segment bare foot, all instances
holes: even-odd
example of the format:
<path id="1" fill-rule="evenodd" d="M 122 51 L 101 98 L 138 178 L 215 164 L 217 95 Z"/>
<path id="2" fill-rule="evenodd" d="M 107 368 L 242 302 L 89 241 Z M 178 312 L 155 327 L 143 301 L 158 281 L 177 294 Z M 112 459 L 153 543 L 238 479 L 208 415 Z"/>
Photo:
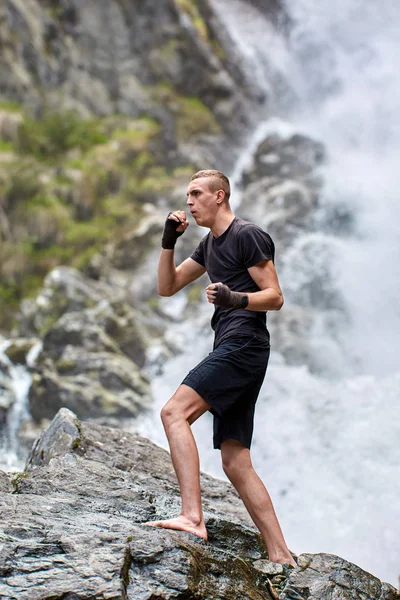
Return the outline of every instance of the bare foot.
<path id="1" fill-rule="evenodd" d="M 143 525 L 157 527 L 188 532 L 198 536 L 207 541 L 208 537 L 206 528 L 204 523 L 197 524 L 192 521 L 181 515 L 175 518 L 166 520 L 147 522 Z"/>

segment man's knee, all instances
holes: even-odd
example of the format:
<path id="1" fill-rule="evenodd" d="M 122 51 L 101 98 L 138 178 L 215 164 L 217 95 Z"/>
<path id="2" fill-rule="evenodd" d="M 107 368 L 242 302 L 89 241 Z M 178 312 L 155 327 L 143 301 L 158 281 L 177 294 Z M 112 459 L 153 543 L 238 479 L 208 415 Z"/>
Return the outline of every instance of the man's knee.
<path id="1" fill-rule="evenodd" d="M 222 466 L 225 473 L 230 480 L 234 480 L 238 477 L 243 476 L 245 472 L 252 467 L 250 455 L 250 451 L 238 441 L 234 440 L 225 440 L 221 446 L 221 452 Z"/>
<path id="2" fill-rule="evenodd" d="M 193 390 L 187 386 L 181 385 L 175 393 L 162 409 L 161 412 L 161 417 L 164 427 L 169 427 L 177 422 L 186 421 L 191 425 L 194 421 L 211 407 Z"/>
<path id="3" fill-rule="evenodd" d="M 168 427 L 172 425 L 177 421 L 183 418 L 179 410 L 179 406 L 176 402 L 174 396 L 164 405 L 164 406 L 161 410 L 161 419 L 164 427 Z"/>

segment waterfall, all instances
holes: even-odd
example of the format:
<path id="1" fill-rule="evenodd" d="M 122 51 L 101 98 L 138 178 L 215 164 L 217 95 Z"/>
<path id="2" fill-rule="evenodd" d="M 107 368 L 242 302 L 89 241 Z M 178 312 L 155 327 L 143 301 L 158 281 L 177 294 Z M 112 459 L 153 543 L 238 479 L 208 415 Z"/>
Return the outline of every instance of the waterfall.
<path id="1" fill-rule="evenodd" d="M 298 247 L 283 255 L 280 276 L 283 289 L 293 290 L 314 269 L 325 246 L 331 248 L 331 268 L 336 286 L 342 294 L 349 319 L 342 323 L 341 362 L 334 378 L 310 373 L 308 366 L 289 366 L 278 353 L 273 352 L 257 409 L 252 460 L 271 493 L 289 546 L 296 552 L 325 552 L 338 554 L 396 586 L 400 561 L 400 479 L 397 474 L 400 462 L 400 419 L 397 405 L 400 394 L 400 367 L 397 351 L 400 330 L 399 291 L 399 269 L 400 239 L 397 233 L 399 170 L 395 163 L 400 145 L 400 72 L 394 59 L 400 57 L 400 4 L 389 0 L 373 3 L 348 0 L 329 1 L 293 0 L 286 6 L 289 22 L 287 35 L 271 28 L 263 14 L 239 0 L 212 0 L 241 53 L 249 75 L 265 93 L 265 120 L 254 133 L 239 159 L 231 179 L 238 181 L 259 140 L 270 130 L 300 131 L 325 144 L 328 152 L 318 218 L 321 228 L 313 237 L 315 263 L 293 262 L 308 240 L 297 240 Z M 181 319 L 185 298 L 183 291 L 176 300 L 162 299 L 162 306 L 176 316 L 167 333 L 184 347 L 186 352 L 168 361 L 162 374 L 152 378 L 156 409 L 153 418 L 142 425 L 144 433 L 162 445 L 166 444 L 157 413 L 188 371 L 211 349 L 212 339 L 207 324 L 213 308 L 204 302 L 195 319 Z M 205 415 L 194 426 L 203 470 L 223 478 L 218 453 L 212 450 L 211 415 Z M 332 230 L 329 218 L 333 207 L 344 207 L 352 216 L 351 231 Z M 322 324 L 317 334 L 329 344 L 330 331 Z M 287 83 L 279 86 L 282 96 L 276 93 L 275 81 Z"/>
<path id="2" fill-rule="evenodd" d="M 0 470 L 8 471 L 17 470 L 23 470 L 25 461 L 25 457 L 21 457 L 21 450 L 18 435 L 21 425 L 24 420 L 29 420 L 30 416 L 28 405 L 28 394 L 32 379 L 30 374 L 24 365 L 14 365 L 6 356 L 5 351 L 10 342 L 6 341 L 0 345 L 0 364 L 7 373 L 7 377 L 4 377 L 9 392 L 13 397 L 13 401 L 10 408 L 7 412 L 5 427 L 1 430 L 0 447 Z M 32 366 L 41 348 L 41 342 L 33 346 L 27 355 L 27 364 Z"/>

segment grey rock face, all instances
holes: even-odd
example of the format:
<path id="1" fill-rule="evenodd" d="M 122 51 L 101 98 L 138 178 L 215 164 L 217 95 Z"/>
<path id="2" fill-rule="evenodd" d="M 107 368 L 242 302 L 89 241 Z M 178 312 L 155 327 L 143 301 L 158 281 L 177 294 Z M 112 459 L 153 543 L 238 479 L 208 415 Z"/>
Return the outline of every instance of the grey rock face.
<path id="1" fill-rule="evenodd" d="M 299 557 L 298 563 L 299 567 L 291 572 L 283 592 L 279 597 L 280 600 L 296 600 L 303 598 L 310 600 L 332 600 L 336 599 L 351 600 L 361 598 L 371 600 L 393 600 L 399 596 L 393 587 L 381 581 L 353 564 L 333 555 L 321 553 L 316 555 L 306 554 Z"/>
<path id="2" fill-rule="evenodd" d="M 43 290 L 35 300 L 25 303 L 20 327 L 26 332 L 44 330 L 43 347 L 35 363 L 29 397 L 30 412 L 36 421 L 46 418 L 52 418 L 61 407 L 65 406 L 75 411 L 80 418 L 99 417 L 135 417 L 150 406 L 151 396 L 148 378 L 142 371 L 145 359 L 145 342 L 134 310 L 122 300 L 124 296 L 106 283 L 90 280 L 72 268 L 61 267 L 54 270 L 47 276 Z"/>
<path id="3" fill-rule="evenodd" d="M 269 562 L 259 535 L 249 523 L 247 515 L 237 495 L 228 484 L 203 475 L 202 484 L 206 522 L 209 533 L 209 543 L 187 533 L 148 528 L 142 525 L 145 521 L 176 516 L 180 508 L 178 489 L 168 453 L 138 435 L 81 422 L 68 409 L 62 409 L 34 446 L 27 463 L 26 472 L 13 478 L 14 494 L 8 492 L 7 483 L 0 485 L 1 537 L 0 568 L 0 597 L 22 600 L 44 600 L 67 598 L 139 600 L 195 599 L 200 600 L 276 600 L 281 589 L 281 599 L 333 598 L 337 600 L 360 597 L 372 600 L 399 600 L 395 590 L 342 559 L 321 555 L 300 557 L 300 566 L 291 572 Z M 317 590 L 325 590 L 330 595 L 315 595 Z M 343 579 L 341 573 L 352 573 L 352 578 Z M 354 585 L 355 596 L 347 595 Z"/>
<path id="4" fill-rule="evenodd" d="M 317 168 L 322 164 L 324 157 L 324 149 L 322 144 L 301 135 L 296 134 L 286 138 L 271 134 L 258 146 L 252 165 L 244 172 L 242 182 L 244 189 L 242 204 L 243 214 L 269 231 L 274 239 L 279 240 L 280 247 L 287 248 L 293 244 L 293 238 L 309 228 L 317 205 L 319 193 L 322 182 L 317 175 Z"/>
<path id="5" fill-rule="evenodd" d="M 0 86 L 5 96 L 41 108 L 45 96 L 47 105 L 58 108 L 61 103 L 87 113 L 100 115 L 122 113 L 135 117 L 144 113 L 162 121 L 173 143 L 173 115 L 154 99 L 152 88 L 158 84 L 167 82 L 182 94 L 200 97 L 225 124 L 227 128 L 234 126 L 231 116 L 233 111 L 245 119 L 244 101 L 245 91 L 243 75 L 227 53 L 215 51 L 220 47 L 220 30 L 224 26 L 216 19 L 209 1 L 182 3 L 171 0 L 151 0 L 140 2 L 106 0 L 94 3 L 82 3 L 77 0 L 59 0 L 55 2 L 32 0 L 23 4 L 17 0 L 7 0 L 0 9 L 0 18 L 5 25 L 0 42 L 1 53 L 0 72 L 7 74 L 0 78 Z M 230 108 L 229 117 L 226 113 L 227 102 Z"/>

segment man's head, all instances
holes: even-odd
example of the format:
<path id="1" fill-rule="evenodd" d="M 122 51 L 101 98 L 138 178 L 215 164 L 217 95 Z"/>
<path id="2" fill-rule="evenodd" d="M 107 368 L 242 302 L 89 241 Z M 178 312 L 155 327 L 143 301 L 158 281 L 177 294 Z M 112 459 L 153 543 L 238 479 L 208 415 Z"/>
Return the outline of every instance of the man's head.
<path id="1" fill-rule="evenodd" d="M 199 226 L 212 227 L 218 215 L 223 211 L 230 210 L 229 202 L 230 194 L 230 184 L 228 179 L 222 172 L 215 170 L 202 170 L 194 174 L 191 178 L 187 192 L 187 203 L 194 218 Z"/>
<path id="2" fill-rule="evenodd" d="M 207 179 L 207 183 L 210 191 L 214 193 L 221 189 L 224 193 L 224 200 L 229 201 L 231 191 L 230 190 L 230 183 L 228 178 L 221 171 L 215 170 L 201 170 L 196 173 L 191 177 L 191 181 L 198 179 Z"/>

